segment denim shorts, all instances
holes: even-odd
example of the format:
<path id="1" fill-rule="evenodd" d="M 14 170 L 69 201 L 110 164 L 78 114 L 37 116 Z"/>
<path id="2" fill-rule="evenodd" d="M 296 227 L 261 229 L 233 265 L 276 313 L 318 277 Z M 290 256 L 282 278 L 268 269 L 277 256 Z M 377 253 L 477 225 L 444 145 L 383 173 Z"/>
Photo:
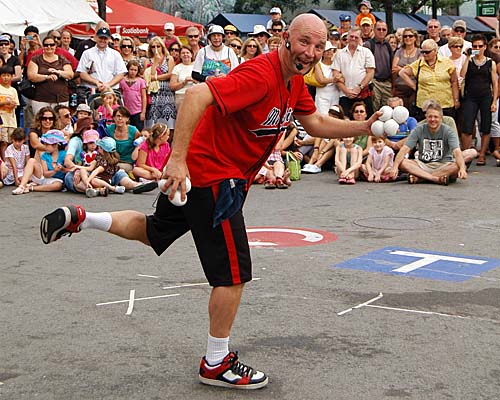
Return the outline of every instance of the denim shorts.
<path id="1" fill-rule="evenodd" d="M 68 190 L 72 192 L 79 193 L 75 190 L 74 183 L 74 177 L 75 171 L 71 171 L 71 172 L 66 173 L 64 180 L 64 185 L 66 188 Z"/>
<path id="2" fill-rule="evenodd" d="M 121 169 L 117 171 L 113 176 L 110 183 L 114 186 L 120 185 L 121 180 L 126 177 L 128 177 L 128 174 L 122 169 Z"/>

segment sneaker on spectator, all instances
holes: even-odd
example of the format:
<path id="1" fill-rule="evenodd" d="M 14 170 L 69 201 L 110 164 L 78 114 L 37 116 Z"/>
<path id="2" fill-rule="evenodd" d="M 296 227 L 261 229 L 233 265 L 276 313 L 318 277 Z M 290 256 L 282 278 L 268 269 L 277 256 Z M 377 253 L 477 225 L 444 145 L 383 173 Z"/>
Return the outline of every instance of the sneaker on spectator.
<path id="1" fill-rule="evenodd" d="M 140 184 L 133 188 L 133 192 L 134 194 L 138 194 L 146 192 L 149 192 L 158 188 L 158 183 L 155 181 L 151 181 L 149 182 Z"/>
<path id="2" fill-rule="evenodd" d="M 97 189 L 91 188 L 87 188 L 85 191 L 86 196 L 89 198 L 91 198 L 99 196 L 99 190 Z"/>
<path id="3" fill-rule="evenodd" d="M 56 241 L 65 235 L 69 235 L 80 232 L 80 227 L 86 216 L 86 213 L 84 207 L 71 205 L 69 206 L 59 208 L 42 218 L 40 226 L 40 233 L 42 241 L 46 244 Z"/>
<path id="4" fill-rule="evenodd" d="M 209 385 L 232 388 L 239 389 L 258 389 L 263 387 L 268 384 L 268 379 L 265 374 L 239 362 L 237 352 L 230 352 L 221 363 L 215 366 L 210 366 L 204 357 L 202 358 L 199 373 L 199 380 L 203 383 Z"/>
<path id="5" fill-rule="evenodd" d="M 115 186 L 114 193 L 121 194 L 125 193 L 126 188 L 123 186 Z"/>
<path id="6" fill-rule="evenodd" d="M 312 174 L 316 174 L 321 172 L 322 171 L 321 168 L 315 165 L 311 164 L 309 168 L 309 171 L 308 172 Z"/>
<path id="7" fill-rule="evenodd" d="M 306 173 L 310 173 L 310 167 L 313 165 L 311 164 L 306 164 L 302 167 L 301 172 Z"/>

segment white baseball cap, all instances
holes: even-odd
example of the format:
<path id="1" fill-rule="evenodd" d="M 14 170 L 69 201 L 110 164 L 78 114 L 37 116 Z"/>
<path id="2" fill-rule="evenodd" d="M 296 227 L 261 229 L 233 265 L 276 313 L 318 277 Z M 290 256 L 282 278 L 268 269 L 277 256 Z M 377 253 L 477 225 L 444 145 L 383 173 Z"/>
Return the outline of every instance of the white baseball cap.
<path id="1" fill-rule="evenodd" d="M 173 23 L 169 22 L 168 22 L 164 24 L 164 30 L 170 30 L 174 31 L 175 29 L 175 27 Z"/>
<path id="2" fill-rule="evenodd" d="M 270 11 L 270 14 L 282 14 L 282 12 L 280 8 L 278 7 L 272 7 Z"/>

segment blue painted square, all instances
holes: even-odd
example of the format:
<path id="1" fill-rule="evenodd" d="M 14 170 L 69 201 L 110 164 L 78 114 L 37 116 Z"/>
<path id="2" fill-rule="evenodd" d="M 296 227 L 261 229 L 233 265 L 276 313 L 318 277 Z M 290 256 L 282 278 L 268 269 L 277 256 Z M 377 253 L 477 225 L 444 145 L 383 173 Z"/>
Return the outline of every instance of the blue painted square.
<path id="1" fill-rule="evenodd" d="M 448 281 L 462 282 L 478 276 L 482 273 L 498 267 L 500 267 L 500 259 L 461 255 L 414 249 L 394 247 L 387 247 L 344 262 L 332 267 L 361 270 L 372 272 L 379 272 L 396 275 Z"/>

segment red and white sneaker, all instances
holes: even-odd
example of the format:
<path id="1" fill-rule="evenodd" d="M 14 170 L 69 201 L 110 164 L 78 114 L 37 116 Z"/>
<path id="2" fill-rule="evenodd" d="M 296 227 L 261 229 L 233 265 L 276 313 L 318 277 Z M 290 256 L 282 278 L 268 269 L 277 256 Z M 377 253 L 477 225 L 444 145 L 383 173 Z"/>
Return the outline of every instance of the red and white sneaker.
<path id="1" fill-rule="evenodd" d="M 199 375 L 199 380 L 203 383 L 209 385 L 239 389 L 258 389 L 267 385 L 268 381 L 268 377 L 262 372 L 254 369 L 239 362 L 237 352 L 230 352 L 221 363 L 215 366 L 210 366 L 204 356 L 201 361 Z"/>
<path id="2" fill-rule="evenodd" d="M 40 226 L 40 234 L 42 240 L 46 245 L 59 239 L 64 235 L 70 235 L 78 232 L 82 229 L 80 227 L 86 216 L 85 209 L 78 205 L 72 205 L 59 208 L 42 218 Z"/>

